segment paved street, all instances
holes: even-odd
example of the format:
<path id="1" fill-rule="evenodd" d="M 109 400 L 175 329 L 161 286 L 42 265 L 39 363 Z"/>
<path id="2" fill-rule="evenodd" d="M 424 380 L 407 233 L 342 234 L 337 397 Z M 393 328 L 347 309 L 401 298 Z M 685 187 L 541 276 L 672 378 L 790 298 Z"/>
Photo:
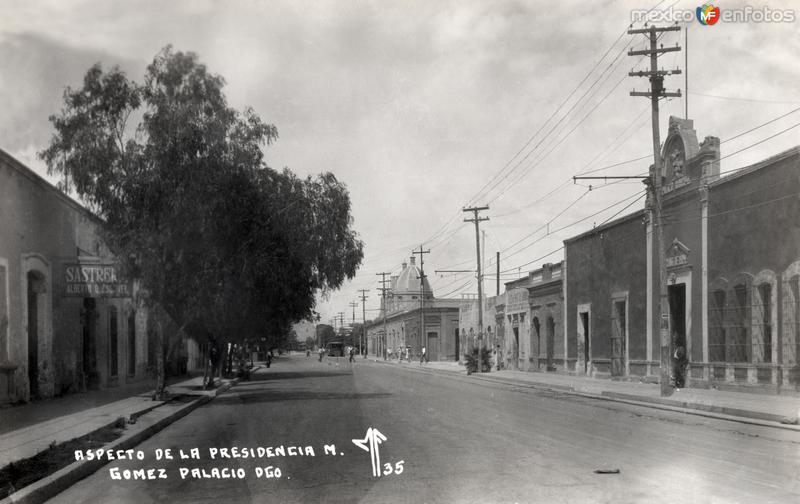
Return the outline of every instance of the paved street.
<path id="1" fill-rule="evenodd" d="M 152 437 L 138 447 L 145 455 L 144 461 L 116 461 L 52 499 L 57 502 L 351 502 L 797 502 L 800 497 L 800 437 L 798 433 L 616 403 L 560 395 L 477 381 L 469 377 L 434 374 L 415 365 L 400 367 L 360 360 L 353 365 L 330 358 L 320 364 L 315 357 L 286 357 Z M 402 473 L 373 477 L 370 455 L 350 440 L 364 437 L 371 426 L 387 438 L 379 447 L 380 465 L 402 462 Z M 121 469 L 164 468 L 167 478 L 147 481 L 112 480 L 109 468 Z M 192 479 L 192 469 L 244 469 L 245 479 Z M 209 458 L 211 448 L 252 448 L 257 458 Z M 201 460 L 181 460 L 177 451 L 198 447 Z M 258 477 L 256 468 L 280 468 L 280 478 Z M 314 455 L 289 455 L 289 446 L 312 447 Z M 258 447 L 278 452 L 283 445 L 287 456 L 259 457 Z M 172 449 L 174 460 L 155 460 L 156 449 Z M 339 455 L 326 454 L 324 447 L 333 443 Z M 595 474 L 597 470 L 619 469 L 619 474 Z M 180 468 L 190 470 L 182 480 Z"/>

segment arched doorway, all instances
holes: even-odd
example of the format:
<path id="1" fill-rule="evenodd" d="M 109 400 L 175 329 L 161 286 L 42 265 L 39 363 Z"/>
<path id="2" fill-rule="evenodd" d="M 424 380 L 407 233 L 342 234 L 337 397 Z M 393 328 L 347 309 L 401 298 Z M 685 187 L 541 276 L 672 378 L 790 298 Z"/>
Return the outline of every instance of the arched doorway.
<path id="1" fill-rule="evenodd" d="M 459 330 L 457 326 L 454 331 L 455 351 L 455 356 L 454 360 L 459 362 L 460 350 L 460 343 Z"/>
<path id="2" fill-rule="evenodd" d="M 128 356 L 127 374 L 131 376 L 135 375 L 136 369 L 136 334 L 135 327 L 136 311 L 131 310 L 129 314 L 127 323 L 128 335 Z"/>
<path id="3" fill-rule="evenodd" d="M 540 322 L 538 317 L 534 317 L 532 321 L 532 325 L 534 330 L 531 336 L 535 341 L 535 345 L 530 345 L 532 346 L 531 353 L 535 360 L 535 366 L 537 370 L 540 368 L 539 358 L 540 356 Z"/>
<path id="4" fill-rule="evenodd" d="M 555 368 L 553 364 L 554 354 L 555 322 L 553 316 L 548 316 L 546 323 L 546 371 L 555 371 Z"/>
<path id="5" fill-rule="evenodd" d="M 41 391 L 39 386 L 40 378 L 40 347 L 46 332 L 46 280 L 44 275 L 36 270 L 29 270 L 27 274 L 27 328 L 28 350 L 28 372 L 29 394 L 30 399 L 39 398 Z"/>
<path id="6" fill-rule="evenodd" d="M 95 298 L 84 298 L 81 313 L 83 347 L 82 356 L 85 388 L 91 389 L 95 389 L 99 387 L 99 376 L 97 370 L 96 347 L 96 323 L 99 316 L 97 311 Z"/>

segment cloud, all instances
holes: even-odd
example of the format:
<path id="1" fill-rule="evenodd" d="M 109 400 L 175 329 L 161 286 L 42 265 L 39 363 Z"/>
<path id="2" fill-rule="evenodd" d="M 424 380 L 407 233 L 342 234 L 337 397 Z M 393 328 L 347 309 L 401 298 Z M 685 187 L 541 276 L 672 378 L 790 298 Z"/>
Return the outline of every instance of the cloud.
<path id="1" fill-rule="evenodd" d="M 134 77 L 143 64 L 111 55 L 100 50 L 72 47 L 38 34 L 24 32 L 5 34 L 0 41 L 0 59 L 3 63 L 3 69 L 0 75 L 0 109 L 3 113 L 0 117 L 0 136 L 3 140 L 3 148 L 11 152 L 30 150 L 32 145 L 42 149 L 48 142 L 53 132 L 47 117 L 61 110 L 63 103 L 63 91 L 67 86 L 80 87 L 83 76 L 90 66 L 99 61 L 107 68 L 118 65 Z"/>

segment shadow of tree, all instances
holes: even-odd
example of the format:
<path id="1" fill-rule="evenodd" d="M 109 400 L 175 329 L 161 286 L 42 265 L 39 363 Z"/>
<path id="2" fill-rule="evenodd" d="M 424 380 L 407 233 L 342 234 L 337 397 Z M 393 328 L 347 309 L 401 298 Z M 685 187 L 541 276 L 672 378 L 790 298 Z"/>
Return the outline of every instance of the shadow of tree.
<path id="1" fill-rule="evenodd" d="M 366 393 L 294 390 L 289 391 L 285 390 L 263 390 L 250 392 L 246 391 L 236 394 L 228 394 L 217 397 L 214 402 L 220 404 L 232 403 L 237 402 L 246 404 L 259 403 L 270 403 L 294 401 L 335 400 L 334 401 L 379 399 L 393 397 L 392 393 Z"/>

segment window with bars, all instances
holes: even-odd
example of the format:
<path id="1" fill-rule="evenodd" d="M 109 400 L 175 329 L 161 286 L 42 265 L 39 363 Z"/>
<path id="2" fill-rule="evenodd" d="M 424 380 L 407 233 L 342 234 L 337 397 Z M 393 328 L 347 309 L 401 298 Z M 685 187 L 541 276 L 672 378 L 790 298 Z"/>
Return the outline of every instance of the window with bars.
<path id="1" fill-rule="evenodd" d="M 753 349 L 754 357 L 754 361 L 768 363 L 772 361 L 772 285 L 769 283 L 762 283 L 757 287 L 759 298 L 754 304 L 754 315 L 757 317 L 755 326 L 759 333 L 758 338 L 754 338 L 754 345 Z"/>
<path id="2" fill-rule="evenodd" d="M 725 348 L 726 333 L 725 320 L 726 291 L 719 289 L 712 292 L 709 309 L 709 360 L 712 362 L 724 362 L 726 353 Z"/>
<path id="3" fill-rule="evenodd" d="M 730 362 L 750 362 L 750 316 L 751 312 L 750 307 L 750 294 L 746 284 L 738 284 L 733 287 L 730 299 L 730 304 L 728 308 L 728 319 L 726 324 L 728 338 L 726 342 L 726 360 Z"/>
<path id="4" fill-rule="evenodd" d="M 789 280 L 789 284 L 792 294 L 793 302 L 791 308 L 794 319 L 794 341 L 795 349 L 794 347 L 795 365 L 800 361 L 800 275 L 796 275 Z"/>
<path id="5" fill-rule="evenodd" d="M 7 281 L 7 270 L 5 264 L 0 264 L 0 362 L 4 362 L 8 360 L 8 337 L 9 315 L 7 309 L 8 304 Z"/>
<path id="6" fill-rule="evenodd" d="M 709 297 L 709 362 L 756 363 L 772 363 L 774 327 L 773 314 L 775 298 L 775 285 L 769 281 L 762 282 L 754 286 L 748 281 L 738 283 L 727 289 L 719 288 L 712 291 Z"/>

